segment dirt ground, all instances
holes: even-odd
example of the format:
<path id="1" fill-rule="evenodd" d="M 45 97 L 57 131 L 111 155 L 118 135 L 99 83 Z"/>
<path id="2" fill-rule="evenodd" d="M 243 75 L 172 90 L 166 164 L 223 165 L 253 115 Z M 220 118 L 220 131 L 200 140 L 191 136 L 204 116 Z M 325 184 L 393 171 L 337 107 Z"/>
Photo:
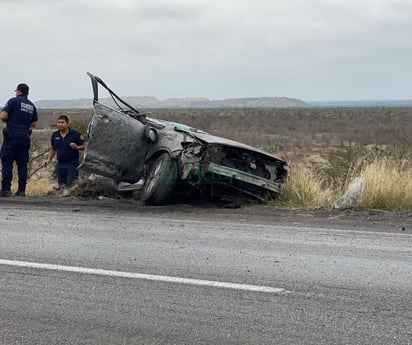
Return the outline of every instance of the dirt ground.
<path id="1" fill-rule="evenodd" d="M 173 204 L 162 206 L 146 206 L 140 200 L 104 197 L 89 199 L 82 199 L 72 196 L 65 198 L 59 195 L 47 195 L 49 196 L 16 197 L 0 198 L 0 207 L 15 212 L 21 209 L 38 209 L 39 217 L 47 216 L 47 212 L 70 212 L 74 214 L 81 212 L 96 214 L 96 218 L 101 213 L 117 216 L 125 215 L 148 216 L 177 219 L 185 218 L 195 220 L 228 220 L 252 224 L 266 224 L 286 226 L 330 228 L 334 229 L 379 231 L 412 234 L 412 212 L 388 212 L 384 211 L 347 209 L 326 210 L 320 209 L 310 210 L 285 209 L 259 204 L 245 204 L 238 208 L 228 208 L 209 203 L 183 204 Z"/>

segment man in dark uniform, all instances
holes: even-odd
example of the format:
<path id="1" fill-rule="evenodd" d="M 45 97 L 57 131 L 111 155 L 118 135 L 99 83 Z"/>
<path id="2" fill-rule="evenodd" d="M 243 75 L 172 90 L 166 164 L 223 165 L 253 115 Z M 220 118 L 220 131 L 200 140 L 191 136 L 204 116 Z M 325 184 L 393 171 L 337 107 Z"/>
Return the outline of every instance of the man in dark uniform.
<path id="1" fill-rule="evenodd" d="M 78 177 L 79 155 L 79 150 L 84 150 L 84 139 L 80 132 L 79 132 L 69 127 L 69 119 L 65 114 L 58 117 L 57 124 L 58 128 L 59 129 L 53 132 L 51 138 L 48 158 L 44 163 L 45 167 L 49 164 L 57 152 L 57 176 L 59 188 L 63 190 L 63 196 L 69 196 L 69 189 Z"/>
<path id="2" fill-rule="evenodd" d="M 25 192 L 27 180 L 27 165 L 29 158 L 29 153 L 31 141 L 30 138 L 31 128 L 35 126 L 38 119 L 37 110 L 34 104 L 28 99 L 29 89 L 28 85 L 24 83 L 19 83 L 15 91 L 16 97 L 9 99 L 3 108 L 0 114 L 0 119 L 7 124 L 3 131 L 4 138 L 0 153 L 2 165 L 2 185 L 1 196 L 12 196 L 11 187 L 13 167 L 14 160 L 16 162 L 18 170 L 18 189 L 15 195 L 20 196 L 25 196 Z"/>

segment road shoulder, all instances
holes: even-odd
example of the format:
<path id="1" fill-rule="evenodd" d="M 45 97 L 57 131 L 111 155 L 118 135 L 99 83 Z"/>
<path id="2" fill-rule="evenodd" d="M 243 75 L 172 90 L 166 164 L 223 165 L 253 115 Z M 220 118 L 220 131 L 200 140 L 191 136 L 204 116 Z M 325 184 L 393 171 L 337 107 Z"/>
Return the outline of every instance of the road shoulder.
<path id="1" fill-rule="evenodd" d="M 146 206 L 140 200 L 103 198 L 89 199 L 82 199 L 74 197 L 64 198 L 60 196 L 48 196 L 18 197 L 0 198 L 0 208 L 14 210 L 34 209 L 39 210 L 61 212 L 111 213 L 133 215 L 155 216 L 175 219 L 180 218 L 216 220 L 227 220 L 252 223 L 297 226 L 315 226 L 325 228 L 332 228 L 352 230 L 365 230 L 412 234 L 412 212 L 391 212 L 375 210 L 364 210 L 348 209 L 326 210 L 322 209 L 310 210 L 288 209 L 259 204 L 247 204 L 235 209 L 221 207 L 208 203 L 184 204 L 175 204 L 160 206 Z"/>

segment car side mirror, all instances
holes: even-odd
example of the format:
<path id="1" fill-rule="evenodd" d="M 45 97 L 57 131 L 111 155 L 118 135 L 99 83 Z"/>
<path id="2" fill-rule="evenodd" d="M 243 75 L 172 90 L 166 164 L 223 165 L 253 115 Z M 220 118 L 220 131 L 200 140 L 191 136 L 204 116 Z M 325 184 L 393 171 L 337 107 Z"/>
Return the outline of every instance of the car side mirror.
<path id="1" fill-rule="evenodd" d="M 154 143 L 155 142 L 156 142 L 158 138 L 158 134 L 157 130 L 150 126 L 145 126 L 145 128 L 144 135 L 147 140 Z"/>

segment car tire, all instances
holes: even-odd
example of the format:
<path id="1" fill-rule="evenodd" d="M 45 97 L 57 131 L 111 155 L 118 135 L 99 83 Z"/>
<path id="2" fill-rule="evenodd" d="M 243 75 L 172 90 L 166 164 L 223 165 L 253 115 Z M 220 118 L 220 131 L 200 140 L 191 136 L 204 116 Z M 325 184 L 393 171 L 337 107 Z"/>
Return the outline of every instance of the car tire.
<path id="1" fill-rule="evenodd" d="M 169 200 L 177 181 L 177 162 L 171 159 L 170 155 L 168 153 L 164 153 L 149 163 L 148 172 L 145 181 L 142 198 L 146 204 L 155 205 L 160 205 L 165 203 Z"/>

